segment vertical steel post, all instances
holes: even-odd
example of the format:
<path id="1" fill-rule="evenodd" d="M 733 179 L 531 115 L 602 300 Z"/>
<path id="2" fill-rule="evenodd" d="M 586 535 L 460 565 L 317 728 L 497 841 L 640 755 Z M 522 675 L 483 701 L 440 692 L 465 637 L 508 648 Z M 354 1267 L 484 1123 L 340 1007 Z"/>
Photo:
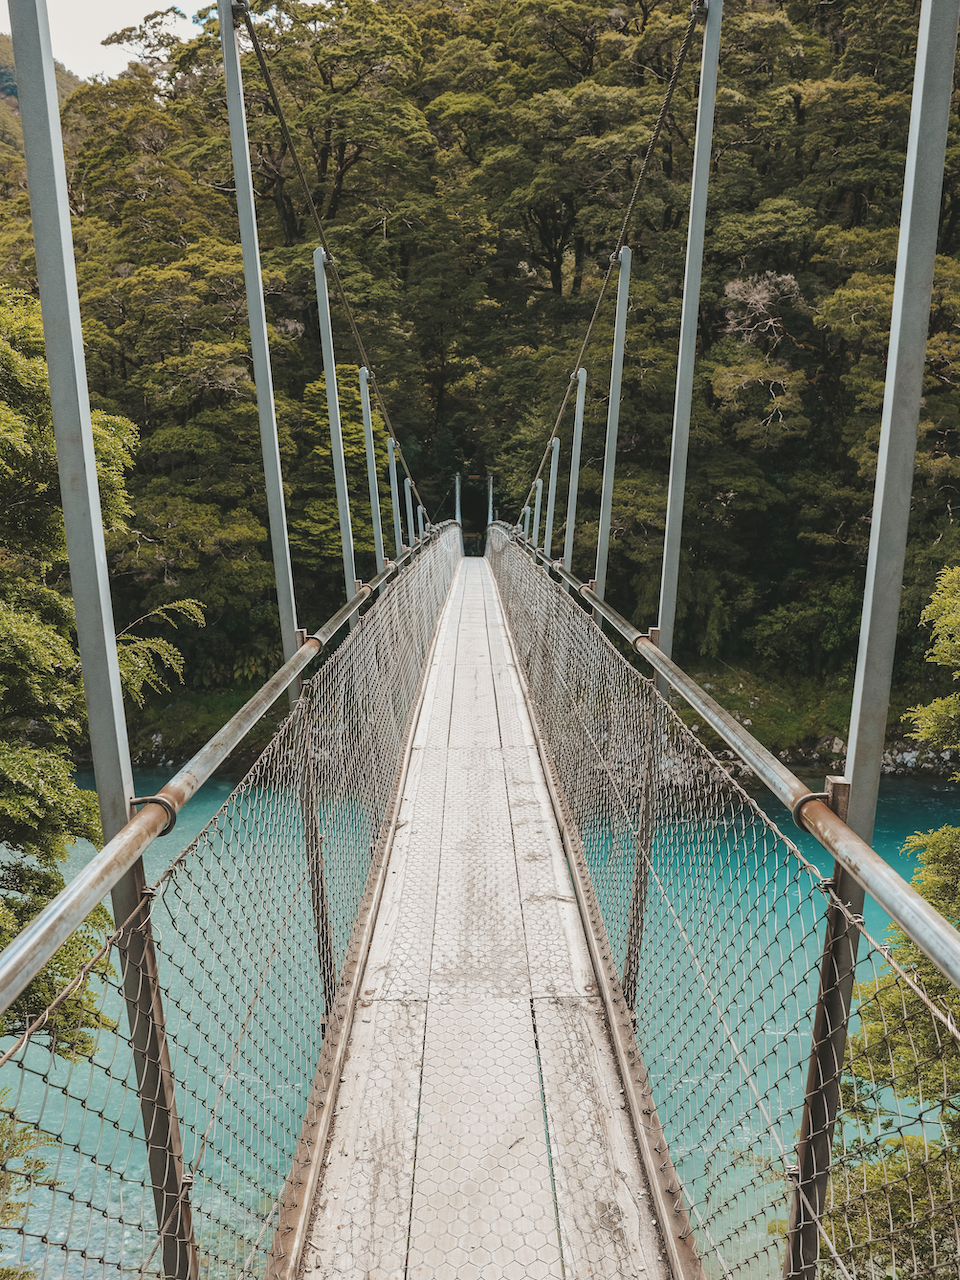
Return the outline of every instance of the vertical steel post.
<path id="1" fill-rule="evenodd" d="M 271 365 L 263 290 L 255 202 L 249 153 L 239 51 L 234 23 L 234 12 L 248 8 L 246 0 L 218 0 L 220 31 L 244 273 L 264 470 L 271 544 L 273 556 L 284 659 L 289 660 L 297 650 L 297 615 L 287 527 Z"/>
<path id="2" fill-rule="evenodd" d="M 314 261 L 323 367 L 331 436 L 332 455 L 339 517 L 346 596 L 349 601 L 358 590 L 345 463 L 329 300 L 325 269 L 327 258 L 321 246 L 314 252 Z"/>
<path id="3" fill-rule="evenodd" d="M 462 527 L 461 504 L 461 473 L 457 472 L 455 476 L 455 522 Z"/>
<path id="4" fill-rule="evenodd" d="M 425 515 L 424 508 L 418 504 L 417 509 L 418 535 L 421 542 L 423 542 L 425 534 Z"/>
<path id="5" fill-rule="evenodd" d="M 545 556 L 549 559 L 551 555 L 555 507 L 556 492 L 558 473 L 560 440 L 555 437 L 552 443 L 552 452 L 543 547 Z"/>
<path id="6" fill-rule="evenodd" d="M 366 454 L 369 493 L 377 575 L 383 571 L 385 561 L 378 481 L 369 390 L 369 374 L 366 367 L 361 367 L 359 371 L 360 390 Z"/>
<path id="7" fill-rule="evenodd" d="M 575 375 L 578 384 L 576 402 L 569 485 L 567 502 L 563 560 L 564 567 L 568 572 L 572 572 L 572 557 L 575 531 L 583 425 L 587 372 L 582 367 Z M 565 583 L 566 591 L 571 591 L 570 585 Z"/>
<path id="8" fill-rule="evenodd" d="M 493 524 L 493 484 L 494 478 L 492 474 L 488 474 L 488 508 L 487 521 L 488 525 Z"/>
<path id="9" fill-rule="evenodd" d="M 399 560 L 403 552 L 402 532 L 400 506 L 394 439 L 391 436 L 388 440 L 388 464 L 391 493 L 396 558 Z"/>
<path id="10" fill-rule="evenodd" d="M 925 0 L 921 9 L 876 485 L 846 772 L 850 785 L 848 823 L 866 842 L 872 839 L 892 675 L 929 322 L 929 315 L 940 212 L 946 143 L 960 18 L 960 0 Z M 839 912 L 829 914 L 805 1103 L 798 1146 L 798 1188 L 791 1209 L 784 1274 L 796 1280 L 814 1280 L 819 1245 L 817 1225 L 825 1200 L 854 981 L 858 935 Z M 851 877 L 837 868 L 836 895 L 855 914 L 861 914 L 865 895 Z"/>
<path id="11" fill-rule="evenodd" d="M 318 958 L 323 985 L 324 1015 L 329 1017 L 334 1004 L 338 978 L 333 943 L 332 915 L 326 883 L 323 847 L 323 823 L 319 802 L 319 771 L 317 766 L 313 727 L 308 727 L 307 737 L 306 764 L 303 774 L 301 801 L 301 813 L 304 824 L 305 846 L 311 885 L 311 897 L 317 937 Z"/>
<path id="12" fill-rule="evenodd" d="M 410 478 L 406 477 L 404 480 L 404 488 L 409 544 L 412 548 L 415 545 L 416 537 L 414 521 L 412 497 L 412 486 Z"/>
<path id="13" fill-rule="evenodd" d="M 530 529 L 530 524 L 531 510 L 528 504 L 523 508 L 522 515 L 523 536 L 525 541 L 529 541 Z"/>
<path id="14" fill-rule="evenodd" d="M 134 792 L 118 662 L 92 430 L 57 91 L 45 0 L 11 0 L 9 7 L 17 68 L 19 103 L 24 140 L 63 513 L 92 752 L 104 835 L 109 841 L 128 821 Z M 142 860 L 112 890 L 114 919 L 118 925 L 140 910 L 118 944 L 121 974 L 165 1275 L 173 1280 L 196 1280 L 200 1259 L 193 1239 L 192 1216 L 164 1020 Z"/>
<path id="15" fill-rule="evenodd" d="M 533 527 L 533 548 L 534 552 L 539 543 L 540 518 L 541 513 L 543 486 L 542 478 L 538 478 L 535 486 L 536 494 L 534 510 Z"/>
<path id="16" fill-rule="evenodd" d="M 618 254 L 619 268 L 616 311 L 603 474 L 594 590 L 597 596 L 604 600 L 612 514 L 612 506 L 616 459 L 626 326 L 632 253 L 625 245 Z"/>
<path id="17" fill-rule="evenodd" d="M 704 33 L 682 306 L 670 469 L 665 527 L 659 614 L 660 649 L 671 657 L 675 623 L 694 369 L 698 325 L 707 200 L 714 120 L 722 15 L 722 0 L 709 0 Z"/>
<path id="18" fill-rule="evenodd" d="M 640 791 L 640 809 L 636 825 L 633 872 L 629 896 L 627 931 L 622 987 L 627 1005 L 632 1014 L 637 1014 L 637 1001 L 640 983 L 640 954 L 642 942 L 651 852 L 656 828 L 658 789 L 657 784 L 660 758 L 655 741 L 657 726 L 656 703 L 652 691 L 648 691 L 644 720 L 644 731 L 641 756 Z"/>

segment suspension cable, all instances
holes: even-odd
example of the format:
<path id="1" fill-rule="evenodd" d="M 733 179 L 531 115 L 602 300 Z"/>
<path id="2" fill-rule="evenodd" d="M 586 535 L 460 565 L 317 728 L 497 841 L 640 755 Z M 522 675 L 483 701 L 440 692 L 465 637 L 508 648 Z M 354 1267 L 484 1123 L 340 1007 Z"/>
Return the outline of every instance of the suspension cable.
<path id="1" fill-rule="evenodd" d="M 541 477 L 571 394 L 580 367 L 592 337 L 604 296 L 620 252 L 625 244 L 641 187 L 648 170 L 651 158 L 665 123 L 681 70 L 686 60 L 697 23 L 706 11 L 704 6 L 693 0 L 691 14 L 645 155 L 623 218 L 619 234 L 598 294 L 594 309 L 583 339 L 541 460 L 527 494 L 521 506 L 521 511 L 529 503 L 537 482 Z"/>
<path id="2" fill-rule="evenodd" d="M 426 513 L 427 507 L 420 495 L 393 428 L 389 413 L 347 297 L 334 256 L 330 252 L 323 224 L 315 203 L 278 96 L 277 91 L 248 7 L 239 10 L 254 51 L 280 127 L 282 137 L 291 157 L 301 185 L 309 212 L 328 263 L 331 267 L 337 295 L 348 321 L 352 336 L 363 366 L 367 368 L 369 379 L 389 434 L 395 443 L 395 450 L 419 504 Z"/>

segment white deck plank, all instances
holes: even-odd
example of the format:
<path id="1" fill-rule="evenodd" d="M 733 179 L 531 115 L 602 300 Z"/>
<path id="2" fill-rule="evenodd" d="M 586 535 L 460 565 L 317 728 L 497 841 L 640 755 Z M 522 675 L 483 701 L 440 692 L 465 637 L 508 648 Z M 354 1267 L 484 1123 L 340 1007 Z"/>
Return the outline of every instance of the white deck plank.
<path id="1" fill-rule="evenodd" d="M 497 1280 L 631 1276 L 667 1280 L 648 1195 L 593 979 L 585 939 L 492 576 L 484 560 L 463 560 L 445 607 L 414 742 L 385 889 L 363 985 L 365 1006 L 358 1011 L 306 1262 L 305 1276 L 388 1280 Z"/>

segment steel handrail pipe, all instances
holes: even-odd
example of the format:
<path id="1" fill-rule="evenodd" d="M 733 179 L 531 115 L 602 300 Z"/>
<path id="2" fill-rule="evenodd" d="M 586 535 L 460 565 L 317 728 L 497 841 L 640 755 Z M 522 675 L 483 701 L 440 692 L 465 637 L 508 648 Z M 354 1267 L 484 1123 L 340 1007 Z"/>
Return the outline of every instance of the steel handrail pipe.
<path id="1" fill-rule="evenodd" d="M 879 855 L 821 800 L 813 798 L 802 806 L 802 821 L 806 828 L 954 985 L 960 989 L 960 933 Z M 645 633 L 635 627 L 587 586 L 540 553 L 541 562 L 572 586 L 588 606 L 607 621 L 627 643 L 655 669 L 781 801 L 791 811 L 803 797 L 810 796 L 811 790 L 656 646 Z"/>
<path id="2" fill-rule="evenodd" d="M 146 804 L 91 860 L 0 954 L 0 1013 L 6 1010 L 43 967 L 166 827 L 169 820 L 168 804 L 176 814 L 222 764 L 263 715 L 373 593 L 413 557 L 411 549 L 396 561 L 387 562 L 383 571 L 366 584 L 320 628 L 228 722 L 156 794 L 166 804 Z"/>

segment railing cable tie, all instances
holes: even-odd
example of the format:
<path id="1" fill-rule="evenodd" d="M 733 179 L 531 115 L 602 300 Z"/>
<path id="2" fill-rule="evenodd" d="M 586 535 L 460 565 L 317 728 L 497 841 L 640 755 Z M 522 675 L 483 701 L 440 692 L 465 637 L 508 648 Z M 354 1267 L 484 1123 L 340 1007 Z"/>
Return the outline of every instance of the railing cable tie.
<path id="1" fill-rule="evenodd" d="M 136 797 L 130 802 L 134 805 L 157 804 L 164 808 L 167 814 L 167 823 L 159 833 L 161 837 L 172 831 L 177 821 L 177 811 L 172 802 L 162 796 L 140 798 Z"/>

